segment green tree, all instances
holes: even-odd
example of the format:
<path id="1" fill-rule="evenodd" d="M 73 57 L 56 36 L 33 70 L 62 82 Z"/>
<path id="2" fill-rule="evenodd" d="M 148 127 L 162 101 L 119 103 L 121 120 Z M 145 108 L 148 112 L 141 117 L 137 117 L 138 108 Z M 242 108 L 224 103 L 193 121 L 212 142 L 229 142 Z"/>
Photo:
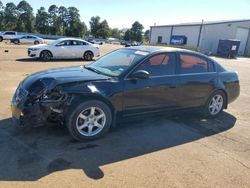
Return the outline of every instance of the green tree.
<path id="1" fill-rule="evenodd" d="M 48 19 L 49 23 L 49 26 L 50 34 L 53 34 L 54 35 L 58 33 L 59 24 L 58 23 L 58 7 L 55 5 L 51 5 L 48 10 L 49 20 Z"/>
<path id="2" fill-rule="evenodd" d="M 38 9 L 36 16 L 35 27 L 38 32 L 44 34 L 49 34 L 49 29 L 48 31 L 49 25 L 49 16 L 44 7 L 40 7 L 40 9 Z"/>
<path id="3" fill-rule="evenodd" d="M 140 42 L 143 40 L 143 35 L 142 37 L 144 27 L 143 26 L 142 24 L 137 21 L 135 22 L 134 22 L 131 29 L 130 30 L 131 40 L 137 41 Z"/>
<path id="4" fill-rule="evenodd" d="M 94 16 L 96 17 L 91 17 L 89 24 L 90 24 L 90 29 L 91 33 L 94 37 L 98 37 L 97 34 L 98 29 L 99 31 L 100 23 L 100 17 L 98 16 Z"/>
<path id="5" fill-rule="evenodd" d="M 80 17 L 79 10 L 77 8 L 73 7 L 69 7 L 68 10 L 67 19 L 67 23 L 68 27 L 66 28 L 65 32 L 67 36 L 82 37 L 84 36 L 87 30 L 87 27 L 85 23 L 83 22 L 81 22 Z"/>
<path id="6" fill-rule="evenodd" d="M 0 1 L 0 31 L 4 30 L 4 23 L 3 25 L 4 19 L 4 6 L 1 0 Z"/>
<path id="7" fill-rule="evenodd" d="M 18 23 L 16 27 L 17 32 L 18 31 L 33 32 L 34 28 L 34 20 L 33 9 L 30 5 L 30 4 L 23 0 L 24 1 L 19 1 L 21 2 L 17 5 L 18 19 Z"/>
<path id="8" fill-rule="evenodd" d="M 102 19 L 98 16 L 94 17 L 91 17 L 89 24 L 90 22 L 90 29 L 92 36 L 96 37 L 94 38 L 100 38 L 98 37 L 105 38 L 106 38 L 110 36 L 111 32 L 111 31 L 108 24 L 107 20 L 103 20 L 102 23 L 100 20 Z"/>
<path id="9" fill-rule="evenodd" d="M 111 35 L 113 38 L 117 38 L 120 39 L 121 37 L 121 32 L 118 28 L 114 28 L 112 29 L 111 30 Z"/>
<path id="10" fill-rule="evenodd" d="M 150 30 L 146 30 L 144 34 L 145 41 L 148 42 L 149 42 L 150 32 Z"/>
<path id="11" fill-rule="evenodd" d="M 131 32 L 129 28 L 125 33 L 124 36 L 124 40 L 129 41 L 131 40 Z"/>
<path id="12" fill-rule="evenodd" d="M 4 10 L 4 21 L 3 21 L 5 28 L 5 30 L 14 30 L 16 27 L 18 19 L 17 20 L 18 15 L 17 8 L 15 4 L 11 2 L 9 3 L 7 3 Z"/>
<path id="13" fill-rule="evenodd" d="M 68 12 L 66 7 L 62 6 L 60 6 L 58 10 L 58 23 L 60 31 L 61 36 L 62 35 L 65 35 L 65 31 L 67 27 L 67 16 Z"/>
<path id="14" fill-rule="evenodd" d="M 107 21 L 106 20 L 102 21 L 99 25 L 99 27 L 96 34 L 98 36 L 96 37 L 106 38 L 110 36 L 110 29 Z"/>

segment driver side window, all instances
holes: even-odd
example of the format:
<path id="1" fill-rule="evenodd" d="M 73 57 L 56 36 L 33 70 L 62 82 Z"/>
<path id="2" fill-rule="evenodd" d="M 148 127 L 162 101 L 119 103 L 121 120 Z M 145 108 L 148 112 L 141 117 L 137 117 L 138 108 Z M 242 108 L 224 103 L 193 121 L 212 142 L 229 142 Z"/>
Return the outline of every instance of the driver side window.
<path id="1" fill-rule="evenodd" d="M 66 40 L 68 41 L 63 41 L 57 44 L 57 46 L 68 46 L 72 45 L 72 41 Z"/>
<path id="2" fill-rule="evenodd" d="M 149 72 L 150 76 L 156 76 L 173 75 L 175 72 L 175 54 L 173 53 L 170 53 L 166 54 L 161 54 L 155 55 L 147 60 L 147 61 L 143 63 L 138 67 L 137 66 L 136 70 L 144 70 L 148 72 Z"/>

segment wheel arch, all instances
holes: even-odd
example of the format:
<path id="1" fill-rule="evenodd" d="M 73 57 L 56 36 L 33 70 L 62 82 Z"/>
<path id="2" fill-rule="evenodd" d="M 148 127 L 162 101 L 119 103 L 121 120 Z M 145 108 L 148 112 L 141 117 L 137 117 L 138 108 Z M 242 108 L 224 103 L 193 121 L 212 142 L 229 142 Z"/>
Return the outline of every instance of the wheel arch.
<path id="1" fill-rule="evenodd" d="M 209 94 L 207 100 L 206 98 L 206 102 L 210 97 L 212 95 L 216 92 L 220 91 L 224 93 L 225 97 L 225 101 L 226 100 L 224 104 L 224 109 L 227 109 L 228 105 L 228 95 L 225 89 L 223 88 L 217 88 L 215 89 Z"/>
<path id="2" fill-rule="evenodd" d="M 103 96 L 99 94 L 89 93 L 78 93 L 76 94 L 72 94 L 72 100 L 70 106 L 74 105 L 78 103 L 83 102 L 90 100 L 97 100 L 102 102 L 107 105 L 110 109 L 112 114 L 112 121 L 115 121 L 117 112 L 117 110 L 110 100 Z M 112 125 L 113 127 L 113 124 Z"/>
<path id="3" fill-rule="evenodd" d="M 42 49 L 39 55 L 40 57 L 42 52 L 47 51 L 51 54 L 51 57 L 53 57 L 53 53 L 49 50 L 47 49 Z"/>
<path id="4" fill-rule="evenodd" d="M 88 49 L 85 51 L 84 50 L 83 56 L 86 54 L 84 53 L 91 52 L 94 57 L 94 52 L 92 50 Z"/>

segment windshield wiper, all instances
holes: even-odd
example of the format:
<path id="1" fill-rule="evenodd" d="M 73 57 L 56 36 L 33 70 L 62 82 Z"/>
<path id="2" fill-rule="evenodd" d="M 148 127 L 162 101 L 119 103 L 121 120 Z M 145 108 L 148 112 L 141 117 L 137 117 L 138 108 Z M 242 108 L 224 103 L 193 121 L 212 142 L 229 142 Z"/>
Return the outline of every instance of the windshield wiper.
<path id="1" fill-rule="evenodd" d="M 102 72 L 92 67 L 88 66 L 85 66 L 83 67 L 94 72 L 99 73 L 97 74 L 102 74 Z"/>

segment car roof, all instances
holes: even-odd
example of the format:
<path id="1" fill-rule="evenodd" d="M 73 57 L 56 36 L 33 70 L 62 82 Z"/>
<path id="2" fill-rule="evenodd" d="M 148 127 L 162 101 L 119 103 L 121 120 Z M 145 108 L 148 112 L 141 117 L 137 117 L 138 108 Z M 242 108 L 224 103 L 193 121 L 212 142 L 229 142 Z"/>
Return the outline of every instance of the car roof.
<path id="1" fill-rule="evenodd" d="M 183 52 L 195 52 L 190 50 L 184 49 L 171 47 L 155 46 L 131 46 L 133 47 L 128 47 L 128 49 L 138 50 L 141 51 L 145 51 L 150 53 L 159 52 L 178 52 L 176 51 Z"/>
<path id="2" fill-rule="evenodd" d="M 59 38 L 61 39 L 57 39 L 61 41 L 68 40 L 73 40 L 82 41 L 86 41 L 81 39 L 75 38 Z"/>
<path id="3" fill-rule="evenodd" d="M 28 36 L 30 36 L 40 38 L 40 37 L 33 35 L 21 35 L 21 37 Z"/>

